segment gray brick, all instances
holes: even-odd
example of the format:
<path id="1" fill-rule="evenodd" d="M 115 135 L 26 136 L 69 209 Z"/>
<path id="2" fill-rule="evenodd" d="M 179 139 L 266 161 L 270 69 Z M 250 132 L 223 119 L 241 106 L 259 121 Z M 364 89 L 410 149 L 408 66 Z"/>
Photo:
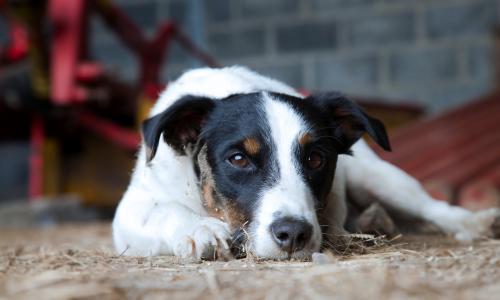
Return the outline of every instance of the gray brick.
<path id="1" fill-rule="evenodd" d="M 9 35 L 8 30 L 8 26 L 7 22 L 3 16 L 1 19 L 0 17 L 0 43 L 1 45 L 5 45 L 8 41 Z"/>
<path id="2" fill-rule="evenodd" d="M 433 50 L 418 50 L 411 50 L 391 55 L 389 67 L 390 77 L 392 81 L 399 83 L 422 82 L 428 82 L 440 79 L 452 79 L 456 77 L 457 71 L 457 53 L 453 49 Z"/>
<path id="3" fill-rule="evenodd" d="M 313 3 L 313 9 L 319 11 L 342 8 L 361 6 L 371 5 L 371 4 L 375 3 L 375 0 L 314 0 Z"/>
<path id="4" fill-rule="evenodd" d="M 387 2 L 394 3 L 399 3 L 397 2 L 406 3 L 412 3 L 419 2 L 421 3 L 425 1 L 430 2 L 434 0 L 386 0 Z"/>
<path id="5" fill-rule="evenodd" d="M 157 7 L 156 3 L 152 2 L 139 3 L 127 4 L 121 5 L 122 10 L 126 13 L 129 18 L 131 18 L 134 23 L 139 27 L 143 29 L 151 29 L 156 27 L 157 23 L 157 19 L 156 15 Z"/>
<path id="6" fill-rule="evenodd" d="M 475 78 L 479 78 L 484 80 L 488 80 L 491 78 L 493 70 L 493 58 L 492 51 L 491 47 L 485 46 L 473 46 L 468 49 L 467 58 L 469 74 Z"/>
<path id="7" fill-rule="evenodd" d="M 104 63 L 106 67 L 114 70 L 115 69 L 119 71 L 119 76 L 126 80 L 134 80 L 137 76 L 137 72 L 139 67 L 137 59 L 130 51 L 122 45 L 117 43 L 110 43 L 108 44 L 98 44 L 92 45 L 91 49 L 91 53 L 92 57 Z"/>
<path id="8" fill-rule="evenodd" d="M 183 63 L 187 61 L 189 56 L 189 55 L 178 43 L 174 42 L 173 42 L 167 54 L 168 56 L 168 63 L 169 65 L 173 63 Z"/>
<path id="9" fill-rule="evenodd" d="M 351 58 L 317 62 L 316 67 L 316 76 L 317 88 L 320 90 L 331 90 L 352 91 L 358 89 L 363 89 L 368 86 L 373 86 L 377 81 L 377 70 L 378 66 L 376 57 L 372 55 L 355 58 Z"/>
<path id="10" fill-rule="evenodd" d="M 259 73 L 278 80 L 283 82 L 293 87 L 298 88 L 303 88 L 302 69 L 301 65 L 295 64 L 294 65 L 274 66 L 258 68 L 254 69 Z"/>
<path id="11" fill-rule="evenodd" d="M 404 12 L 404 13 L 385 15 L 372 16 L 351 20 L 347 23 L 349 35 L 349 45 L 356 46 L 381 45 L 394 42 L 404 42 L 414 39 L 414 14 L 409 12 Z"/>
<path id="12" fill-rule="evenodd" d="M 490 2 L 472 3 L 452 5 L 444 7 L 435 8 L 426 12 L 426 25 L 427 35 L 432 38 L 453 37 L 470 35 L 475 34 L 488 33 L 498 21 L 498 4 L 495 0 Z"/>
<path id="13" fill-rule="evenodd" d="M 207 0 L 207 2 L 205 6 L 206 7 L 206 11 L 207 21 L 210 22 L 221 22 L 228 21 L 230 18 L 230 0 Z"/>
<path id="14" fill-rule="evenodd" d="M 432 91 L 430 91 L 427 97 L 426 102 L 428 103 L 429 111 L 432 113 L 437 113 L 458 105 L 462 105 L 469 102 L 474 100 L 476 96 L 477 97 L 489 91 L 490 87 L 486 84 L 479 84 L 462 86 L 464 85 Z"/>
<path id="15" fill-rule="evenodd" d="M 0 202 L 3 200 L 10 200 L 18 198 L 23 198 L 27 197 L 30 146 L 28 142 L 10 142 L 2 141 L 0 148 L 0 165 L 2 166 L 0 169 Z"/>
<path id="16" fill-rule="evenodd" d="M 288 52 L 312 50 L 331 49 L 336 47 L 336 24 L 333 22 L 328 22 L 326 23 L 310 23 L 288 26 L 284 26 L 277 29 L 277 41 L 278 51 L 286 53 Z"/>
<path id="17" fill-rule="evenodd" d="M 89 25 L 90 33 L 90 37 L 91 39 L 100 38 L 104 40 L 108 40 L 110 39 L 114 40 L 116 35 L 111 32 L 111 31 L 102 20 L 102 19 L 97 16 L 93 15 L 92 15 L 90 19 L 90 27 Z"/>
<path id="18" fill-rule="evenodd" d="M 217 58 L 233 58 L 237 57 L 261 55 L 264 53 L 264 31 L 259 29 L 254 30 L 242 31 L 234 33 L 210 34 L 208 38 L 208 43 L 209 53 Z"/>
<path id="19" fill-rule="evenodd" d="M 172 1 L 168 3 L 168 11 L 169 19 L 173 20 L 174 21 L 178 24 L 182 26 L 184 26 L 187 24 L 188 20 L 187 21 L 188 15 L 188 5 L 187 1 L 182 0 L 178 0 L 176 1 Z"/>
<path id="20" fill-rule="evenodd" d="M 106 63 L 113 64 L 126 64 L 133 60 L 134 58 L 133 54 L 126 48 L 122 45 L 117 43 L 108 43 L 104 44 L 97 44 L 91 48 L 91 52 L 93 57 Z"/>
<path id="21" fill-rule="evenodd" d="M 186 63 L 187 64 L 176 65 L 175 67 L 169 66 L 166 68 L 162 68 L 160 72 L 161 72 L 160 77 L 162 82 L 166 82 L 175 80 L 179 78 L 185 71 L 191 68 L 192 68 L 192 66 Z"/>
<path id="22" fill-rule="evenodd" d="M 242 0 L 240 8 L 241 8 L 241 15 L 246 18 L 262 17 L 271 16 L 282 14 L 296 13 L 299 9 L 299 0 L 271 0 L 273 1 L 265 0 Z"/>

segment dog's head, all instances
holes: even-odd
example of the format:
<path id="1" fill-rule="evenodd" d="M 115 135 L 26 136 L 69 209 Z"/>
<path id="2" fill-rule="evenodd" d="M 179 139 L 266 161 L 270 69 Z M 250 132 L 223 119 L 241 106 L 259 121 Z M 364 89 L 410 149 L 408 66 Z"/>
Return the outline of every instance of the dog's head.
<path id="1" fill-rule="evenodd" d="M 319 250 L 322 238 L 319 216 L 331 191 L 338 154 L 350 154 L 350 147 L 367 132 L 380 145 L 386 150 L 390 148 L 384 125 L 378 120 L 371 117 L 361 108 L 339 93 L 327 93 L 303 99 L 287 95 L 268 92 L 234 95 L 221 100 L 190 96 L 180 99 L 162 113 L 145 121 L 142 126 L 143 137 L 146 144 L 148 161 L 154 158 L 161 134 L 167 144 L 180 154 L 192 156 L 196 172 L 199 176 L 200 189 L 208 215 L 228 222 L 233 230 L 233 244 L 237 248 L 246 243 L 249 249 L 259 256 L 277 259 L 301 258 Z"/>

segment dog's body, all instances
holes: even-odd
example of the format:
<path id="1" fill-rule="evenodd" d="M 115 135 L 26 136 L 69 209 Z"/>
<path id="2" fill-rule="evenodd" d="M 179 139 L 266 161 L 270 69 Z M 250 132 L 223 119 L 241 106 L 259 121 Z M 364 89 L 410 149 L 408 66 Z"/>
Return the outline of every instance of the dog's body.
<path id="1" fill-rule="evenodd" d="M 130 185 L 119 206 L 113 224 L 113 234 L 117 251 L 129 255 L 150 255 L 169 254 L 200 257 L 212 246 L 221 250 L 244 244 L 256 255 L 273 259 L 303 258 L 320 249 L 323 237 L 346 233 L 344 226 L 347 215 L 347 197 L 362 208 L 378 201 L 390 209 L 432 222 L 445 232 L 461 240 L 472 240 L 482 236 L 491 236 L 493 224 L 500 214 L 498 208 L 474 213 L 431 198 L 413 178 L 390 164 L 379 159 L 360 138 L 366 131 L 386 150 L 390 149 L 383 125 L 337 92 L 305 98 L 287 85 L 259 75 L 239 66 L 221 69 L 198 69 L 186 73 L 165 90 L 143 125 L 143 142 Z"/>

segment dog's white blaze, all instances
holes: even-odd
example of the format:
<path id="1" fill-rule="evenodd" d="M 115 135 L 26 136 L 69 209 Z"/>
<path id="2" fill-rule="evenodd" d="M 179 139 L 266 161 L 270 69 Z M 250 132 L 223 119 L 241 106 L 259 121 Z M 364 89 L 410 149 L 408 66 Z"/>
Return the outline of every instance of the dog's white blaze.
<path id="1" fill-rule="evenodd" d="M 253 249 L 257 255 L 275 258 L 287 258 L 288 254 L 281 251 L 274 239 L 270 230 L 270 226 L 277 218 L 288 217 L 305 220 L 313 226 L 313 234 L 310 245 L 314 246 L 313 252 L 318 250 L 321 242 L 321 231 L 316 216 L 314 205 L 314 196 L 300 175 L 300 163 L 295 156 L 294 151 L 300 135 L 308 131 L 308 126 L 301 116 L 289 105 L 281 101 L 272 99 L 267 93 L 263 93 L 264 103 L 264 112 L 271 131 L 268 137 L 268 143 L 275 145 L 276 171 L 278 182 L 275 186 L 262 192 L 260 205 L 255 217 L 255 222 L 250 229 L 252 235 L 251 240 Z M 297 258 L 304 254 L 296 253 Z"/>

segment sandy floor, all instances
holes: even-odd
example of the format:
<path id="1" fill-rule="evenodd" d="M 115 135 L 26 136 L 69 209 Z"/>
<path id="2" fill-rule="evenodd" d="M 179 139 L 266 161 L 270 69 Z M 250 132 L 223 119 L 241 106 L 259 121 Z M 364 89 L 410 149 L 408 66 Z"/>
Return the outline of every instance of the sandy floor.
<path id="1" fill-rule="evenodd" d="M 144 258 L 121 256 L 113 251 L 109 223 L 85 225 L 74 225 L 42 230 L 18 231 L 0 231 L 0 299 L 168 299 L 332 299 L 500 299 L 500 241 L 487 240 L 473 244 L 460 244 L 447 237 L 439 236 L 406 236 L 392 243 L 398 245 L 374 251 L 368 254 L 350 253 L 334 256 L 330 264 L 316 265 L 311 262 L 286 262 L 256 261 L 245 259 L 226 262 L 204 262 L 184 260 L 169 256 Z"/>

